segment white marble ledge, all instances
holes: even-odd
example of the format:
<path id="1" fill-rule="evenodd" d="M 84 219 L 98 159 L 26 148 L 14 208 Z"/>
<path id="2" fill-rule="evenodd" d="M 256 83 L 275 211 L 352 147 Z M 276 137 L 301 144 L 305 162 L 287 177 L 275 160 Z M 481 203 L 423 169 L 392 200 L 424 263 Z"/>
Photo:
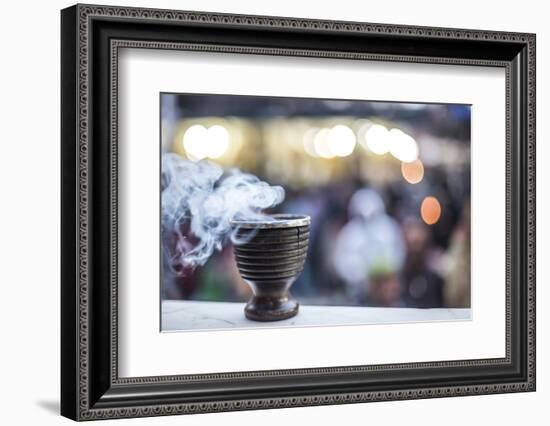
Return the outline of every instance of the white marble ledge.
<path id="1" fill-rule="evenodd" d="M 356 307 L 317 306 L 301 305 L 298 315 L 290 319 L 272 322 L 257 322 L 246 319 L 244 315 L 244 303 L 186 301 L 164 300 L 162 304 L 161 329 L 164 332 L 187 331 L 192 330 L 197 331 L 204 330 L 268 328 L 343 325 L 386 324 L 408 322 L 415 322 L 466 321 L 471 320 L 471 309 L 446 309 L 384 308 Z"/>

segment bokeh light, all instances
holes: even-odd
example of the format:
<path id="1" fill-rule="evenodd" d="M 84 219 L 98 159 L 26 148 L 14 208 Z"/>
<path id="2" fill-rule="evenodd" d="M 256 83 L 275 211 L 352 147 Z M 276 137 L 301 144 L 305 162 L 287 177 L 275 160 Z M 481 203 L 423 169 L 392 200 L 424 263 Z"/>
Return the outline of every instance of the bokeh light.
<path id="1" fill-rule="evenodd" d="M 183 145 L 187 156 L 190 160 L 194 161 L 198 161 L 207 157 L 208 153 L 207 153 L 205 141 L 207 137 L 207 129 L 203 125 L 197 124 L 188 128 L 184 134 L 183 139 Z"/>
<path id="2" fill-rule="evenodd" d="M 417 160 L 408 163 L 402 162 L 401 165 L 401 172 L 403 177 L 407 182 L 412 184 L 416 184 L 422 181 L 424 174 L 424 167 L 422 161 Z"/>
<path id="3" fill-rule="evenodd" d="M 426 224 L 431 225 L 437 223 L 440 218 L 441 214 L 441 206 L 439 202 L 436 198 L 432 196 L 428 196 L 422 201 L 421 205 L 420 212 L 422 219 Z"/>
<path id="4" fill-rule="evenodd" d="M 348 126 L 342 125 L 336 125 L 329 130 L 327 134 L 327 139 L 328 147 L 333 155 L 341 157 L 345 157 L 351 155 L 354 149 L 356 144 L 356 140 L 355 133 Z"/>
<path id="5" fill-rule="evenodd" d="M 384 126 L 379 124 L 374 124 L 369 127 L 365 134 L 365 139 L 367 147 L 370 151 L 376 154 L 381 155 L 386 154 L 389 150 L 389 133 L 388 129 Z"/>
<path id="6" fill-rule="evenodd" d="M 199 161 L 206 158 L 216 159 L 222 157 L 228 149 L 230 142 L 230 136 L 228 131 L 224 126 L 218 125 L 214 125 L 208 128 L 200 124 L 196 124 L 189 127 L 185 132 L 183 138 L 183 144 L 186 155 L 191 161 Z"/>
<path id="7" fill-rule="evenodd" d="M 326 159 L 330 159 L 335 156 L 332 151 L 330 147 L 328 137 L 329 129 L 324 128 L 319 130 L 316 134 L 314 138 L 313 146 L 315 151 L 318 156 Z"/>
<path id="8" fill-rule="evenodd" d="M 303 138 L 303 144 L 305 152 L 309 155 L 313 157 L 318 157 L 317 153 L 314 146 L 315 137 L 319 129 L 315 127 L 311 127 L 304 133 Z"/>
<path id="9" fill-rule="evenodd" d="M 215 125 L 207 129 L 207 156 L 212 159 L 219 158 L 224 155 L 228 148 L 230 139 L 229 134 L 226 128 L 220 125 Z"/>
<path id="10" fill-rule="evenodd" d="M 412 137 L 401 130 L 396 128 L 394 128 L 389 131 L 390 143 L 390 153 L 397 159 L 403 162 L 410 162 L 415 161 L 418 157 L 418 146 L 416 142 Z"/>

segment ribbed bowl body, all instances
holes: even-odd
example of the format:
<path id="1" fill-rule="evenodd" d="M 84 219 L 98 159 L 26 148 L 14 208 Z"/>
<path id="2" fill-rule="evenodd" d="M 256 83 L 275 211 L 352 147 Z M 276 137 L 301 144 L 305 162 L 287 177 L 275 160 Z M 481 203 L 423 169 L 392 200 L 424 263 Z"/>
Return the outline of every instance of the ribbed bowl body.
<path id="1" fill-rule="evenodd" d="M 252 287 L 253 297 L 244 310 L 247 318 L 259 321 L 271 321 L 288 318 L 295 315 L 298 311 L 298 303 L 290 296 L 289 289 L 303 269 L 307 255 L 309 236 L 309 216 L 278 216 L 273 223 L 261 222 L 256 228 L 253 223 L 244 223 L 234 222 L 237 226 L 236 239 L 239 243 L 235 244 L 234 249 L 237 266 L 241 276 Z"/>

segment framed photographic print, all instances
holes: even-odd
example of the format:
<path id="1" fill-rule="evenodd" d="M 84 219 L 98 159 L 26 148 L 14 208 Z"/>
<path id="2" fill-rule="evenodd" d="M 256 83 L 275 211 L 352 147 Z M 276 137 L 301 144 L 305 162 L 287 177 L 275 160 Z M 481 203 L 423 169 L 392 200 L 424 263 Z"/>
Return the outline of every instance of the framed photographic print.
<path id="1" fill-rule="evenodd" d="M 535 391 L 535 35 L 486 31 L 84 5 L 62 10 L 62 313 L 62 414 L 75 420 L 131 417 L 527 391 Z"/>

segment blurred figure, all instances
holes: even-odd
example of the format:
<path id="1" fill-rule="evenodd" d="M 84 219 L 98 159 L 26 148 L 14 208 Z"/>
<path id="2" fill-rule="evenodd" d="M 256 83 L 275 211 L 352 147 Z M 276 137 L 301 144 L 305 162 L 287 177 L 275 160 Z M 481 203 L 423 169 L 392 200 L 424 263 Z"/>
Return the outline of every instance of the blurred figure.
<path id="1" fill-rule="evenodd" d="M 357 191 L 352 197 L 348 207 L 350 219 L 348 223 L 343 226 L 336 238 L 332 256 L 333 264 L 337 273 L 346 284 L 350 298 L 358 301 L 362 304 L 366 303 L 378 306 L 400 306 L 400 287 L 398 278 L 405 256 L 405 246 L 401 230 L 397 222 L 387 214 L 384 203 L 380 195 L 374 190 L 365 188 Z"/>
<path id="2" fill-rule="evenodd" d="M 471 273 L 470 262 L 470 207 L 469 202 L 466 202 L 462 213 L 461 219 L 452 236 L 448 252 L 444 258 L 443 265 L 444 273 L 446 280 L 443 294 L 445 305 L 450 308 L 469 308 L 471 295 L 470 277 Z"/>
<path id="3" fill-rule="evenodd" d="M 410 217 L 404 220 L 403 227 L 407 249 L 407 256 L 403 273 L 403 298 L 406 306 L 420 308 L 436 308 L 442 306 L 443 296 L 443 281 L 440 275 L 430 266 L 431 250 L 431 233 L 429 227 L 418 218 Z"/>
<path id="4" fill-rule="evenodd" d="M 250 288 L 241 277 L 236 266 L 232 246 L 226 246 L 218 255 L 218 261 L 212 264 L 210 268 L 197 269 L 196 271 L 202 284 L 194 293 L 194 300 L 222 301 L 229 302 L 247 302 L 251 295 Z"/>
<path id="5" fill-rule="evenodd" d="M 175 233 L 163 229 L 161 233 L 162 267 L 163 293 L 163 297 L 170 299 L 186 299 L 192 296 L 199 285 L 199 281 L 194 269 L 190 267 L 183 267 L 175 265 L 174 259 L 181 250 L 190 250 L 192 246 L 190 241 L 180 242 Z M 188 224 L 184 224 L 181 230 L 182 233 L 189 233 L 189 229 Z"/>
<path id="6" fill-rule="evenodd" d="M 387 271 L 374 271 L 369 274 L 369 289 L 367 297 L 367 305 L 371 306 L 386 307 L 403 307 L 403 302 L 401 296 L 401 285 L 397 271 L 385 270 Z"/>

